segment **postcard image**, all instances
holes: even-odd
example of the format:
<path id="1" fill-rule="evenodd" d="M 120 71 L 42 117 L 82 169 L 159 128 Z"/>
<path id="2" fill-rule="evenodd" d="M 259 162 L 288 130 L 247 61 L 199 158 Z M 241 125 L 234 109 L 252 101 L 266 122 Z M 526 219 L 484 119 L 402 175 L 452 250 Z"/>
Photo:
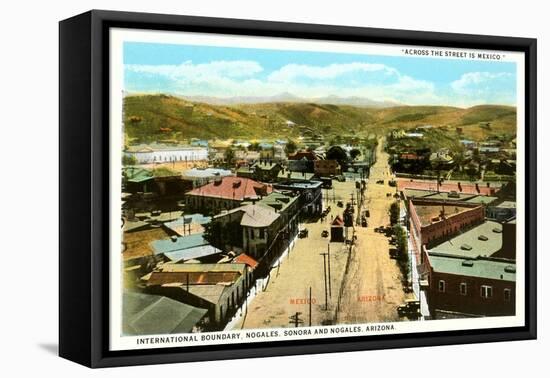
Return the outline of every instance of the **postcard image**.
<path id="1" fill-rule="evenodd" d="M 525 323 L 524 227 L 525 223 L 524 54 L 511 52 L 192 33 L 112 29 L 110 51 L 111 230 L 110 241 L 110 349 L 117 350 L 263 342 L 521 326 Z"/>

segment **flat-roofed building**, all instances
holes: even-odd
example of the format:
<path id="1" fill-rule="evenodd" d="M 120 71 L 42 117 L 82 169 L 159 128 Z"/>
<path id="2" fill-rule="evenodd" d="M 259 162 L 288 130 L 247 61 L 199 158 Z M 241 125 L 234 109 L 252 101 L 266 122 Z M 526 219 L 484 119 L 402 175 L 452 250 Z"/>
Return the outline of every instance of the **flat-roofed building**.
<path id="1" fill-rule="evenodd" d="M 464 231 L 466 229 L 482 223 L 485 217 L 484 207 L 482 205 L 462 202 L 448 202 L 444 200 L 432 200 L 417 198 L 409 201 L 408 207 L 408 211 L 410 222 L 410 234 L 413 247 L 417 256 L 420 256 L 422 246 L 427 245 L 428 247 L 432 245 Z"/>
<path id="2" fill-rule="evenodd" d="M 434 253 L 429 255 L 429 286 L 428 303 L 432 314 L 442 310 L 452 312 L 488 316 L 502 316 L 515 314 L 516 279 L 516 267 L 515 262 L 477 257 L 479 258 L 468 259 L 457 256 Z"/>
<path id="3" fill-rule="evenodd" d="M 424 269 L 429 281 L 428 300 L 431 313 L 440 315 L 444 312 L 463 313 L 467 316 L 473 315 L 480 316 L 513 315 L 515 311 L 515 275 L 516 271 L 515 256 L 515 241 L 510 241 L 506 236 L 511 230 L 505 229 L 503 224 L 490 220 L 471 228 L 467 229 L 428 249 L 424 247 L 422 260 Z"/>
<path id="4" fill-rule="evenodd" d="M 318 181 L 309 181 L 311 180 L 297 181 L 288 180 L 284 181 L 281 181 L 273 185 L 275 189 L 281 191 L 292 192 L 299 196 L 299 206 L 302 215 L 306 217 L 312 217 L 320 215 L 323 210 L 322 182 Z"/>

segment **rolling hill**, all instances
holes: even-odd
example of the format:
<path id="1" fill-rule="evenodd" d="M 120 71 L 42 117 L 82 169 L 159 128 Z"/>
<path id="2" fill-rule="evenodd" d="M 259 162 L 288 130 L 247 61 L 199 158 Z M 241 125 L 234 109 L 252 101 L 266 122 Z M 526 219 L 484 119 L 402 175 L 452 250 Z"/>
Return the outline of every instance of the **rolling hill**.
<path id="1" fill-rule="evenodd" d="M 359 107 L 358 106 L 294 102 L 282 102 L 251 104 L 219 105 L 190 101 L 178 97 L 161 95 L 135 95 L 124 97 L 125 133 L 129 139 L 144 142 L 167 140 L 182 140 L 192 138 L 213 139 L 237 138 L 260 139 L 284 138 L 320 134 L 327 136 L 342 135 L 365 136 L 372 133 L 381 134 L 392 128 L 413 128 L 426 125 L 451 128 L 461 127 L 466 137 L 481 139 L 489 135 L 502 133 L 515 134 L 516 122 L 516 111 L 514 107 L 495 105 L 483 105 L 465 109 L 453 107 L 433 106 Z M 296 125 L 288 125 L 286 121 L 292 121 Z M 490 126 L 483 125 L 489 121 Z"/>

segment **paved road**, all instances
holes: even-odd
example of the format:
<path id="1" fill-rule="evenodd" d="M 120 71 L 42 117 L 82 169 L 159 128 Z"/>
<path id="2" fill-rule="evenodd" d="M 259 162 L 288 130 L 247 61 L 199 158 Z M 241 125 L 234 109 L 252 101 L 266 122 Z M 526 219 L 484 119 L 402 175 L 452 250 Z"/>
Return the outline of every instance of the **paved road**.
<path id="1" fill-rule="evenodd" d="M 387 196 L 387 193 L 395 193 L 395 188 L 388 185 L 391 175 L 390 168 L 388 164 L 388 154 L 382 150 L 383 140 L 380 138 L 377 153 L 377 161 L 371 170 L 364 207 L 370 210 L 370 215 L 368 228 L 356 227 L 357 245 L 353 252 L 348 274 L 345 280 L 340 312 L 337 319 L 338 323 L 360 323 L 394 321 L 399 320 L 395 308 L 404 301 L 406 297 L 401 283 L 402 275 L 395 261 L 389 258 L 389 239 L 383 234 L 374 232 L 374 228 L 389 225 L 389 206 L 396 199 Z M 376 180 L 384 180 L 384 185 L 376 184 Z"/>

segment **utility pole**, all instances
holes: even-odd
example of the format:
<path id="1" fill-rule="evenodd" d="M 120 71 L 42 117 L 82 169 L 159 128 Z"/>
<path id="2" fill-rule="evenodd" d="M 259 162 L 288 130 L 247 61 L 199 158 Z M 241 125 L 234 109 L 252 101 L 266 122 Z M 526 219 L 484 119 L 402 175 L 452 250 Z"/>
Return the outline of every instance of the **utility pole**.
<path id="1" fill-rule="evenodd" d="M 310 285 L 309 290 L 309 325 L 311 328 L 312 322 L 312 289 Z"/>
<path id="2" fill-rule="evenodd" d="M 304 322 L 303 321 L 303 320 L 298 317 L 303 313 L 299 312 L 296 312 L 295 315 L 290 316 L 289 319 L 290 319 L 289 324 L 294 324 L 296 328 L 297 327 Z"/>
<path id="3" fill-rule="evenodd" d="M 326 259 L 327 253 L 320 253 L 322 254 L 319 254 L 323 256 L 324 272 L 324 278 L 325 298 L 325 310 L 328 310 L 328 296 L 327 277 L 327 266 Z"/>
<path id="4" fill-rule="evenodd" d="M 331 298 L 331 272 L 330 253 L 330 243 L 328 243 L 327 246 L 327 251 L 328 269 L 328 279 L 329 297 Z"/>

